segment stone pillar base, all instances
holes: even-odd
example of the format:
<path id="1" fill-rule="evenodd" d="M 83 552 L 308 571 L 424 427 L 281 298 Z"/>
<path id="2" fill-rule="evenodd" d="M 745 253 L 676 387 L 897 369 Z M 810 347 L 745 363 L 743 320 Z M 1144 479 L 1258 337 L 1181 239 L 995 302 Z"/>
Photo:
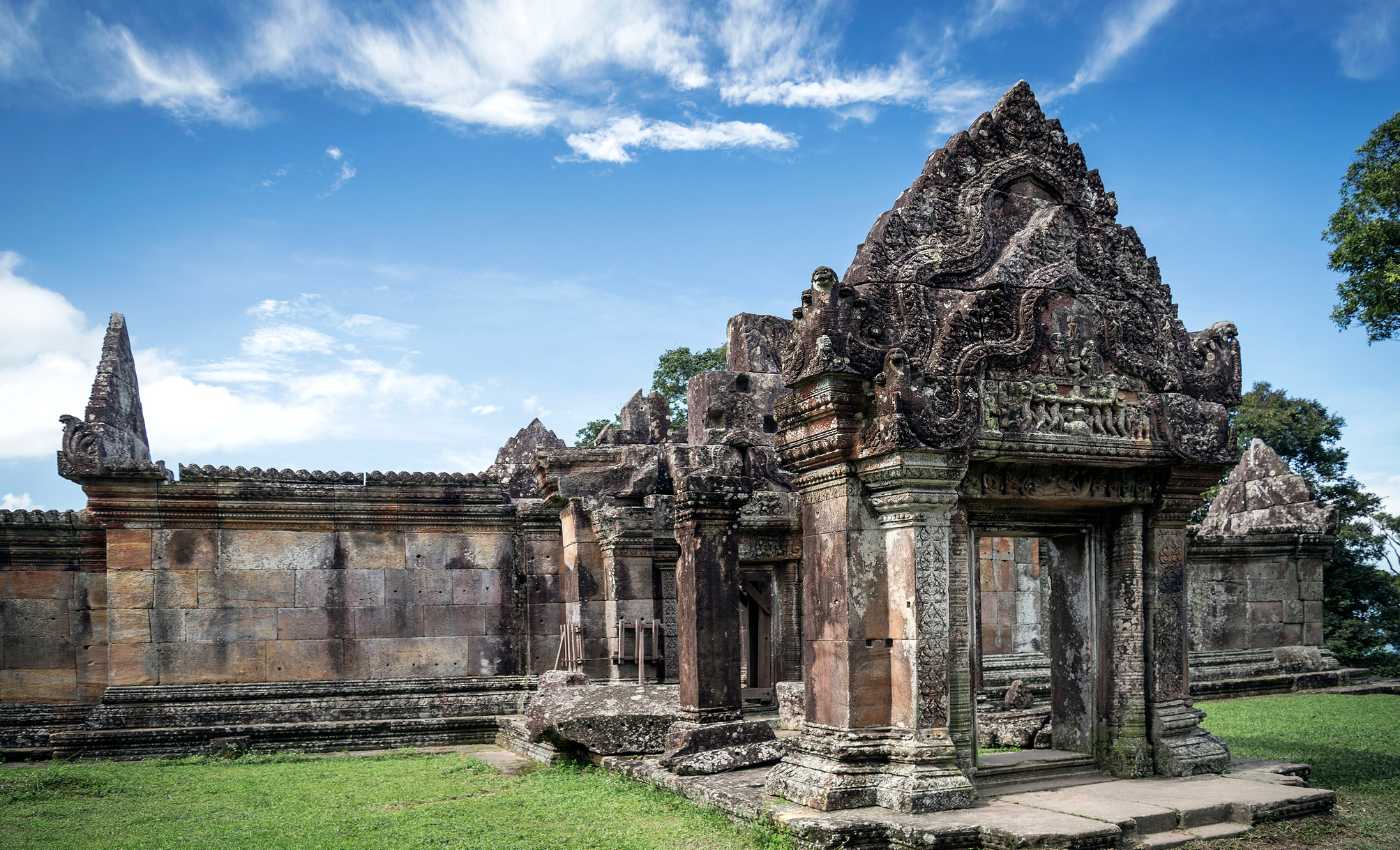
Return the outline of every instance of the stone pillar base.
<path id="1" fill-rule="evenodd" d="M 660 763 L 674 773 L 684 775 L 711 774 L 774 763 L 783 757 L 784 748 L 768 723 L 756 719 L 702 724 L 688 721 L 678 721 L 671 726 L 667 749 Z"/>
<path id="2" fill-rule="evenodd" d="M 1154 746 L 1154 765 L 1157 774 L 1173 776 L 1187 776 L 1206 773 L 1220 773 L 1228 768 L 1231 756 L 1224 742 L 1202 729 L 1199 724 L 1204 714 L 1183 699 L 1155 704 L 1152 709 L 1152 719 Z"/>
<path id="3" fill-rule="evenodd" d="M 802 736 L 789 744 L 788 752 L 767 778 L 767 792 L 817 810 L 828 811 L 877 805 L 901 813 L 917 813 L 969 807 L 977 799 L 974 786 L 957 766 L 953 743 L 945 738 L 915 740 L 904 730 L 831 730 L 808 724 Z"/>

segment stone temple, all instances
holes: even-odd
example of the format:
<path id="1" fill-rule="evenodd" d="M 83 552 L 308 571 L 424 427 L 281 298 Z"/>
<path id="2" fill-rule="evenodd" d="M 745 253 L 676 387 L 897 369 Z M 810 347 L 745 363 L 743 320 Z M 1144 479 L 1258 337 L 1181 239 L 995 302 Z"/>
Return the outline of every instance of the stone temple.
<path id="1" fill-rule="evenodd" d="M 1210 779 L 1232 764 L 1226 745 L 1203 729 L 1193 695 L 1269 692 L 1341 682 L 1347 675 L 1321 646 L 1321 582 L 1334 522 L 1266 445 L 1252 444 L 1197 528 L 1187 520 L 1235 458 L 1228 412 L 1240 399 L 1240 345 L 1230 322 L 1188 332 L 1155 264 L 1082 154 L 1022 83 L 927 160 L 921 173 L 874 224 L 843 276 L 818 267 L 789 318 L 741 314 L 728 322 L 728 367 L 690 380 L 688 432 L 671 434 L 665 400 L 637 392 L 592 447 L 569 448 L 537 419 L 515 436 L 485 473 L 339 472 L 178 465 L 178 477 L 151 454 L 125 319 L 114 313 L 85 415 L 64 416 L 58 472 L 83 487 L 88 507 L 77 513 L 8 512 L 0 516 L 0 745 L 13 754 L 122 757 L 217 750 L 322 749 L 497 741 L 540 758 L 591 756 L 747 817 L 777 812 L 807 846 L 1008 846 L 973 815 L 1028 782 L 1099 781 L 1105 795 L 1123 778 L 1187 777 L 1260 819 L 1329 809 L 1331 793 L 1260 780 Z M 1130 826 L 1062 812 L 1088 826 L 1053 846 L 1130 846 Z M 1034 758 L 978 751 L 1017 746 Z"/>

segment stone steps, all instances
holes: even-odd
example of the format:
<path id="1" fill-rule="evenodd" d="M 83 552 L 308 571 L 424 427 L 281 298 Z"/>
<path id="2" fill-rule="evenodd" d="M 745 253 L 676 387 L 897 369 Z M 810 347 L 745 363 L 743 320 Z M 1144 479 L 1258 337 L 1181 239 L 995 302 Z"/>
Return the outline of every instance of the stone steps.
<path id="1" fill-rule="evenodd" d="M 56 758 L 144 758 L 215 752 L 272 752 L 290 750 L 310 752 L 489 743 L 494 743 L 500 727 L 497 716 L 480 716 L 247 724 L 71 730 L 51 735 L 52 755 Z"/>
<path id="2" fill-rule="evenodd" d="M 1030 759 L 995 765 L 979 765 L 975 781 L 979 795 L 983 798 L 1069 787 L 1103 781 L 1110 778 L 1099 771 L 1092 758 L 1087 756 L 1070 756 L 1063 758 Z"/>

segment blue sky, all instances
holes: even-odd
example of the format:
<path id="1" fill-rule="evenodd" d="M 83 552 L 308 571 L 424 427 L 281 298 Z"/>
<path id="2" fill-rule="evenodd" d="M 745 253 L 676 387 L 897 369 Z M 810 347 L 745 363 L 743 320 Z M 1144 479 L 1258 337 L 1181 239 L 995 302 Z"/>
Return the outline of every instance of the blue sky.
<path id="1" fill-rule="evenodd" d="M 926 155 L 1023 77 L 1079 143 L 1160 265 L 1190 329 L 1228 318 L 1240 325 L 1246 383 L 1265 379 L 1345 415 L 1353 470 L 1380 493 L 1400 498 L 1400 378 L 1394 342 L 1368 346 L 1361 331 L 1339 332 L 1328 319 L 1335 281 L 1319 237 L 1354 149 L 1400 105 L 1400 0 L 1333 2 L 978 0 L 926 4 L 741 2 L 694 7 L 651 0 L 342 5 L 316 0 L 220 4 L 0 0 L 0 399 L 0 498 L 7 506 L 80 507 L 83 494 L 54 473 L 60 413 L 81 413 L 107 312 L 125 312 L 138 358 L 153 454 L 168 461 L 334 469 L 481 470 L 504 440 L 536 414 L 567 440 L 585 420 L 608 415 L 649 378 L 657 353 L 674 345 L 715 346 L 733 312 L 789 313 L 814 266 L 844 268 L 872 222 L 916 176 Z"/>

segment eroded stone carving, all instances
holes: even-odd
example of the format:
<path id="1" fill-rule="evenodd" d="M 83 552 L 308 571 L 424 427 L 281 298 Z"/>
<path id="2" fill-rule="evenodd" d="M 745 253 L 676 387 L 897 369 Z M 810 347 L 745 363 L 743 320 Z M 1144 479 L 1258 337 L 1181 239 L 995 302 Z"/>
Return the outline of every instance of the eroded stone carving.
<path id="1" fill-rule="evenodd" d="M 538 496 L 540 492 L 535 473 L 535 458 L 540 451 L 563 449 L 567 446 L 553 431 L 545 427 L 539 418 L 534 418 L 527 426 L 519 431 L 506 442 L 497 453 L 495 460 L 481 475 L 483 479 L 501 484 L 511 496 L 517 498 Z"/>
<path id="2" fill-rule="evenodd" d="M 1174 456 L 1197 461 L 1222 461 L 1229 453 L 1226 412 L 1239 398 L 1239 353 L 1234 326 L 1223 322 L 1195 334 L 1186 331 L 1157 268 L 1132 230 L 1115 222 L 1117 203 L 1055 120 L 1045 119 L 1028 86 L 1021 82 L 985 114 L 930 157 L 921 176 L 876 223 L 841 281 L 829 268 L 818 268 L 794 315 L 793 332 L 783 356 L 784 376 L 790 385 L 819 374 L 840 372 L 898 384 L 875 389 L 875 416 L 898 416 L 898 427 L 866 430 L 874 451 L 912 439 L 931 449 L 964 449 L 979 443 L 1014 450 L 1059 442 L 1106 454 Z"/>

